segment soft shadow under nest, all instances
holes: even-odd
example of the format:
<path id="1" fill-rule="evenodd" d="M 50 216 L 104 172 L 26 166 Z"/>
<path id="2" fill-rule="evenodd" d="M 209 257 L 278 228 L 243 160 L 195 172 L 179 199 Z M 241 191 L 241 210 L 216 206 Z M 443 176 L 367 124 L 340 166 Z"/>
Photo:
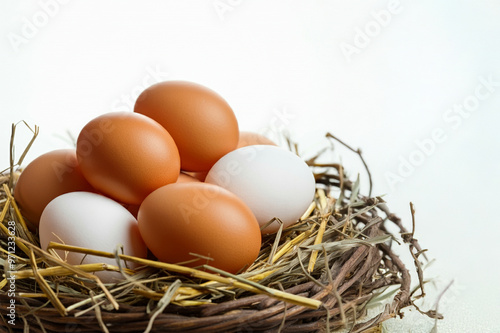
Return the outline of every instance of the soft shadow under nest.
<path id="1" fill-rule="evenodd" d="M 260 255 L 253 265 L 242 274 L 232 275 L 205 265 L 199 270 L 119 255 L 119 250 L 112 253 L 73 248 L 60 244 L 52 244 L 53 249 L 57 248 L 117 258 L 117 266 L 103 265 L 88 265 L 72 266 L 65 263 L 51 250 L 45 252 L 40 249 L 36 234 L 32 234 L 26 227 L 11 194 L 21 170 L 15 170 L 20 163 L 11 162 L 11 168 L 1 175 L 2 189 L 1 193 L 2 213 L 0 271 L 2 275 L 0 283 L 0 326 L 14 332 L 22 330 L 22 326 L 29 326 L 30 332 L 74 331 L 83 332 L 215 332 L 323 332 L 346 328 L 353 332 L 378 332 L 383 321 L 401 314 L 403 308 L 413 305 L 415 300 L 424 296 L 422 271 L 420 257 L 425 255 L 411 232 L 407 231 L 399 218 L 391 213 L 381 197 L 371 197 L 371 178 L 370 174 L 370 194 L 366 197 L 359 194 L 359 181 L 352 182 L 344 177 L 344 168 L 338 164 L 324 164 L 316 162 L 319 155 L 307 161 L 315 172 L 317 191 L 314 201 L 299 223 L 276 234 L 264 237 Z M 403 245 L 388 231 L 389 223 L 399 228 L 400 237 L 409 248 L 414 260 L 419 282 L 417 287 L 412 290 L 410 273 L 392 247 Z M 105 269 L 121 271 L 127 278 L 117 284 L 104 284 L 91 272 Z M 143 264 L 142 268 L 132 271 L 118 265 L 119 257 Z M 337 142 L 358 154 L 366 167 L 360 151 L 353 149 L 332 135 L 327 133 L 328 140 Z M 10 305 L 15 300 L 16 327 L 9 324 Z M 367 315 L 367 309 L 379 302 L 385 304 L 376 315 Z M 9 252 L 9 235 L 15 229 L 15 253 Z M 417 308 L 421 312 L 433 318 L 442 318 L 435 311 L 424 312 Z M 11 281 L 15 281 L 15 298 L 10 292 Z M 288 141 L 290 149 L 295 150 L 297 146 Z M 9 221 L 14 228 L 9 229 Z"/>

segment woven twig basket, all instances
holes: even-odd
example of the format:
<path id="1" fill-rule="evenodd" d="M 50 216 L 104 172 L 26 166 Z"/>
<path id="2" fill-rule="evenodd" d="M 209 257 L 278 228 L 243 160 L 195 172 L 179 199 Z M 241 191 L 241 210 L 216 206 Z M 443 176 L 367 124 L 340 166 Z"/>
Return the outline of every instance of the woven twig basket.
<path id="1" fill-rule="evenodd" d="M 155 267 L 145 267 L 138 272 L 130 284 L 106 286 L 111 298 L 104 294 L 103 289 L 93 281 L 77 275 L 41 275 L 39 271 L 56 265 L 39 252 L 36 235 L 30 240 L 30 231 L 24 230 L 7 184 L 15 185 L 16 173 L 6 173 L 2 179 L 4 192 L 3 226 L 12 220 L 16 223 L 18 242 L 31 252 L 31 258 L 18 246 L 16 251 L 17 261 L 16 272 L 8 270 L 8 235 L 3 227 L 0 238 L 3 250 L 1 256 L 2 288 L 0 292 L 0 327 L 2 331 L 20 332 L 29 327 L 29 332 L 274 332 L 323 332 L 345 329 L 355 332 L 378 332 L 382 322 L 398 315 L 403 308 L 412 304 L 411 279 L 407 268 L 391 247 L 399 245 L 394 239 L 401 238 L 408 244 L 415 258 L 422 252 L 412 234 L 404 228 L 399 218 L 391 214 L 383 200 L 359 195 L 359 183 L 344 179 L 344 169 L 338 164 L 317 164 L 314 159 L 307 161 L 316 170 L 317 195 L 308 213 L 295 225 L 277 235 L 264 237 L 260 255 L 255 264 L 263 278 L 255 279 L 242 273 L 240 283 L 251 283 L 252 288 L 243 290 L 236 285 L 217 289 L 217 283 L 207 288 L 204 280 Z M 175 302 L 174 285 L 190 287 L 202 292 L 190 302 Z M 386 295 L 385 304 L 375 315 L 368 315 L 367 309 L 391 286 L 395 287 L 392 294 Z M 307 306 L 300 302 L 292 302 L 273 296 L 269 289 L 317 302 Z M 392 235 L 387 231 L 388 224 L 395 225 L 403 235 Z M 147 287 L 149 292 L 137 292 L 137 282 Z M 14 295 L 9 287 L 12 276 L 16 277 Z M 15 326 L 11 320 L 13 311 L 11 304 L 15 304 Z M 23 277 L 15 274 L 20 271 L 28 273 Z M 232 282 L 239 277 L 226 276 Z"/>

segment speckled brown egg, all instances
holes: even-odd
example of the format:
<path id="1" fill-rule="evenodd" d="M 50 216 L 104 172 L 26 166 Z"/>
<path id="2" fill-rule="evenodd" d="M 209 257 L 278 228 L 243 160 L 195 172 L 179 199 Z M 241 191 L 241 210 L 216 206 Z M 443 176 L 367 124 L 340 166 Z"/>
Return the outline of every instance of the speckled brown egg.
<path id="1" fill-rule="evenodd" d="M 146 89 L 138 98 L 135 104 L 134 111 L 147 116 L 155 120 L 165 127 L 172 136 L 179 150 L 181 161 L 181 168 L 186 171 L 208 171 L 215 162 L 227 153 L 235 149 L 238 142 L 239 132 L 237 120 L 229 104 L 219 95 L 211 89 L 195 83 L 183 81 L 166 81 L 154 85 Z"/>

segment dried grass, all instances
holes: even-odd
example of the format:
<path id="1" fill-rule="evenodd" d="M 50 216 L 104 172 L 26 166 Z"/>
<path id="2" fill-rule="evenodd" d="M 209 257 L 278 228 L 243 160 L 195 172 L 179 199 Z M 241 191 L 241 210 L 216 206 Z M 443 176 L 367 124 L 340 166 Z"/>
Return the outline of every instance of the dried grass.
<path id="1" fill-rule="evenodd" d="M 265 236 L 258 259 L 244 273 L 233 275 L 205 264 L 197 269 L 124 255 L 117 251 L 109 253 L 52 242 L 46 252 L 39 247 L 38 236 L 29 230 L 11 194 L 21 171 L 19 167 L 39 130 L 35 126 L 32 141 L 16 163 L 11 152 L 11 166 L 0 175 L 1 189 L 0 260 L 0 326 L 13 331 L 24 325 L 29 327 L 31 332 L 46 332 L 70 330 L 84 332 L 168 332 L 259 331 L 314 332 L 348 329 L 352 332 L 380 332 L 382 322 L 401 314 L 401 310 L 425 295 L 421 259 L 423 251 L 411 233 L 407 231 L 399 218 L 391 214 L 382 198 L 371 196 L 371 176 L 359 149 L 353 149 L 329 133 L 326 137 L 343 145 L 360 156 L 370 178 L 370 196 L 359 195 L 359 178 L 354 182 L 346 179 L 343 167 L 337 163 L 325 164 L 316 162 L 321 153 L 306 162 L 314 169 L 318 187 L 315 199 L 297 224 L 274 235 Z M 78 252 L 116 259 L 116 265 L 98 264 L 69 265 L 56 255 L 55 249 Z M 409 271 L 391 248 L 400 245 L 395 238 L 401 238 L 409 247 L 414 260 L 420 282 L 415 290 L 410 291 L 411 281 Z M 104 284 L 92 273 L 104 270 L 122 272 L 124 281 L 114 284 Z M 15 299 L 16 327 L 8 324 L 9 303 Z M 367 317 L 367 309 L 374 304 L 385 304 L 384 309 L 374 317 Z M 122 266 L 122 260 L 141 264 L 135 271 Z M 396 225 L 400 230 L 400 236 L 387 232 L 386 224 Z M 15 297 L 9 293 L 10 280 L 15 278 Z M 440 319 L 439 313 L 428 310 L 427 315 Z M 291 150 L 297 150 L 297 145 L 288 140 Z M 13 153 L 15 126 L 10 147 Z"/>

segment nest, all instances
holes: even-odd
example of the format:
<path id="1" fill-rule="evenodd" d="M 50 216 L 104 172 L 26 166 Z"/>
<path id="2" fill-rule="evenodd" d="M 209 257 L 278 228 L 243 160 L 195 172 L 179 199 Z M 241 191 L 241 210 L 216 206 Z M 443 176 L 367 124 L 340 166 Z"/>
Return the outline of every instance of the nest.
<path id="1" fill-rule="evenodd" d="M 379 332 L 383 321 L 402 314 L 401 309 L 415 304 L 414 300 L 424 296 L 420 255 L 424 252 L 398 217 L 391 213 L 382 198 L 360 195 L 358 182 L 347 179 L 342 165 L 317 163 L 317 156 L 307 161 L 314 171 L 317 185 L 316 197 L 298 223 L 273 235 L 265 236 L 258 259 L 245 272 L 235 275 L 205 265 L 196 269 L 122 255 L 119 250 L 109 253 L 54 243 L 45 251 L 39 247 L 38 237 L 28 229 L 12 196 L 23 155 L 16 164 L 11 157 L 11 168 L 1 175 L 1 209 L 0 244 L 0 327 L 15 333 L 29 327 L 30 332 L 274 332 L 326 332 L 345 329 L 355 332 Z M 117 266 L 103 264 L 69 265 L 58 257 L 54 248 L 116 258 Z M 392 248 L 407 245 L 415 261 L 419 284 L 413 289 L 409 271 Z M 120 271 L 125 279 L 118 284 L 103 284 L 93 272 L 103 270 Z M 142 266 L 134 271 L 120 266 L 120 258 L 138 263 Z M 329 140 L 335 140 L 358 154 L 365 163 L 360 153 L 329 134 Z M 387 231 L 394 226 L 398 228 L 400 236 Z M 437 319 L 439 314 L 429 311 L 427 315 Z"/>

